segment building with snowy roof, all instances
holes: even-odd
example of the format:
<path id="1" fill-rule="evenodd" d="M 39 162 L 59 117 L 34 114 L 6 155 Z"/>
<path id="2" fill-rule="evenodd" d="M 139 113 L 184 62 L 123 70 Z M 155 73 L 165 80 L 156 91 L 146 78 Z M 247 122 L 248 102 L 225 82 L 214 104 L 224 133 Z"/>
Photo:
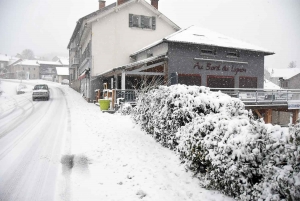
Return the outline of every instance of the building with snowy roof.
<path id="1" fill-rule="evenodd" d="M 79 86 L 77 90 L 90 100 L 95 99 L 94 90 L 102 88 L 102 83 L 107 83 L 108 88 L 123 89 L 132 89 L 137 88 L 143 77 L 159 77 L 164 80 L 164 84 L 174 84 L 178 83 L 190 85 L 199 85 L 214 88 L 264 88 L 264 57 L 275 53 L 257 46 L 234 39 L 197 26 L 191 26 L 182 30 L 175 24 L 158 11 L 158 0 L 152 0 L 151 5 L 143 0 L 117 0 L 117 2 L 105 7 L 105 1 L 99 1 L 99 10 L 80 19 L 77 24 L 68 46 L 71 64 L 70 68 L 71 88 L 73 83 L 80 82 L 74 85 Z"/>
<path id="2" fill-rule="evenodd" d="M 104 1 L 99 0 L 99 10 L 79 19 L 75 28 L 68 45 L 70 60 L 70 68 L 71 88 L 76 81 L 82 84 L 74 84 L 81 87 L 76 90 L 83 94 L 87 99 L 94 100 L 94 90 L 102 87 L 102 83 L 111 79 L 102 76 L 105 72 L 117 67 L 131 62 L 129 55 L 133 52 L 151 43 L 179 30 L 180 28 L 158 10 L 158 0 L 151 0 L 151 4 L 143 0 L 116 0 L 116 2 L 106 6 Z M 116 75 L 114 83 L 117 83 L 121 78 Z"/>
<path id="3" fill-rule="evenodd" d="M 57 76 L 56 67 L 60 67 L 63 66 L 60 62 L 56 61 L 37 61 L 40 67 L 39 70 L 39 77 L 40 79 L 44 79 L 47 78 L 47 80 L 55 81 Z"/>
<path id="4" fill-rule="evenodd" d="M 151 71 L 159 73 L 164 76 L 166 82 L 193 85 L 205 86 L 213 88 L 264 88 L 264 56 L 275 54 L 268 50 L 231 38 L 197 26 L 190 26 L 151 44 L 131 54 L 130 57 L 136 62 L 123 66 L 127 74 L 138 72 L 147 72 Z"/>
<path id="5" fill-rule="evenodd" d="M 10 78 L 15 79 L 39 79 L 39 65 L 37 60 L 29 60 L 23 59 L 16 58 L 12 59 L 8 67 L 9 72 L 10 74 Z"/>
<path id="6" fill-rule="evenodd" d="M 283 87 L 281 88 L 290 89 L 300 89 L 299 81 L 300 79 L 300 68 L 282 68 L 284 69 L 269 68 L 265 73 L 266 78 L 277 85 Z"/>
<path id="7" fill-rule="evenodd" d="M 65 57 L 55 56 L 52 60 L 52 61 L 61 63 L 61 65 L 65 67 L 69 67 L 69 58 Z"/>
<path id="8" fill-rule="evenodd" d="M 67 67 L 56 67 L 57 77 L 57 79 L 56 79 L 58 83 L 61 83 L 63 79 L 68 79 L 69 81 L 69 68 Z"/>

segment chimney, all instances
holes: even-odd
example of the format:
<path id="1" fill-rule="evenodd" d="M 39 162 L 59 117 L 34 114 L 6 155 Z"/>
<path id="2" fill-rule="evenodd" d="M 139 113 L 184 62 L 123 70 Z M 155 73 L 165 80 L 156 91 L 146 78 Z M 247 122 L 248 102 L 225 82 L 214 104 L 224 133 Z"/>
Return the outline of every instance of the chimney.
<path id="1" fill-rule="evenodd" d="M 99 10 L 105 7 L 105 5 L 106 1 L 100 0 L 99 1 Z"/>
<path id="2" fill-rule="evenodd" d="M 117 4 L 118 6 L 124 3 L 126 0 L 117 0 Z"/>
<path id="3" fill-rule="evenodd" d="M 151 0 L 151 5 L 157 9 L 158 11 L 158 1 L 160 0 Z"/>

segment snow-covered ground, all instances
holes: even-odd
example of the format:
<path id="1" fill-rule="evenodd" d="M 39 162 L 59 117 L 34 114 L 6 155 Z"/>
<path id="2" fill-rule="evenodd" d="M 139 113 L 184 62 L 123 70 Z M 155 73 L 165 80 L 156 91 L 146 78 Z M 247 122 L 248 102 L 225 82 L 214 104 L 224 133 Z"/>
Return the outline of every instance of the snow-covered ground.
<path id="1" fill-rule="evenodd" d="M 80 94 L 67 86 L 40 80 L 22 81 L 30 86 L 36 83 L 46 83 L 51 87 L 56 88 L 62 91 L 61 95 L 66 101 L 66 110 L 63 109 L 64 105 L 59 106 L 56 110 L 62 110 L 66 113 L 67 119 L 67 131 L 70 135 L 61 135 L 65 137 L 61 153 L 63 165 L 59 173 L 57 189 L 56 200 L 120 200 L 125 201 L 142 200 L 168 200 L 172 201 L 191 200 L 223 200 L 227 201 L 233 199 L 223 195 L 217 191 L 207 190 L 200 187 L 198 178 L 194 178 L 192 173 L 186 170 L 184 166 L 180 164 L 179 157 L 172 151 L 163 147 L 133 123 L 129 116 L 123 116 L 119 114 L 112 114 L 102 113 L 98 107 L 85 101 Z M 11 96 L 7 91 L 15 90 L 15 83 L 11 82 L 2 82 L 2 90 L 6 92 L 0 99 L 6 99 Z M 25 96 L 27 93 L 18 96 Z M 73 162 L 67 163 L 72 160 Z"/>

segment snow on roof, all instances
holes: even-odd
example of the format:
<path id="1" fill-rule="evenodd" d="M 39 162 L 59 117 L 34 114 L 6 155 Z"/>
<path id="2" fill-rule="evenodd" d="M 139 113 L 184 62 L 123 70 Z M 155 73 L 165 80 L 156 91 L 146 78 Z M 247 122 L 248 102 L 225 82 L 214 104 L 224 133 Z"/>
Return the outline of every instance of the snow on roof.
<path id="1" fill-rule="evenodd" d="M 271 77 L 279 77 L 277 78 L 282 77 L 284 79 L 289 79 L 294 76 L 300 73 L 300 68 L 287 68 L 281 69 L 269 68 L 268 70 L 270 74 Z"/>
<path id="2" fill-rule="evenodd" d="M 21 59 L 17 57 L 11 57 L 9 60 L 8 65 L 11 65 L 15 63 L 16 61 L 17 63 L 19 59 L 21 62 Z"/>
<path id="3" fill-rule="evenodd" d="M 62 65 L 69 65 L 69 59 L 67 58 L 60 58 L 59 61 Z"/>
<path id="4" fill-rule="evenodd" d="M 39 61 L 41 60 L 37 61 L 39 63 L 37 64 L 51 65 L 59 65 L 57 66 L 62 65 L 58 62 L 50 61 Z"/>
<path id="5" fill-rule="evenodd" d="M 7 61 L 8 62 L 10 58 L 10 57 L 6 55 L 0 54 L 0 61 Z"/>
<path id="6" fill-rule="evenodd" d="M 69 68 L 67 67 L 56 67 L 57 75 L 69 75 Z"/>
<path id="7" fill-rule="evenodd" d="M 264 89 L 280 89 L 282 88 L 277 85 L 266 79 L 264 81 Z"/>
<path id="8" fill-rule="evenodd" d="M 266 53 L 264 54 L 266 55 L 270 55 L 275 53 L 257 46 L 228 37 L 220 34 L 201 27 L 195 26 L 190 26 L 190 27 L 183 29 L 180 30 L 166 37 L 161 40 L 157 41 L 152 44 L 147 46 L 140 50 L 132 54 L 133 55 L 137 54 L 147 49 L 157 45 L 165 41 L 170 42 L 176 42 L 194 44 L 208 45 L 213 46 L 240 49 Z"/>
<path id="9" fill-rule="evenodd" d="M 36 62 L 39 62 L 36 60 L 28 60 L 24 59 L 26 60 L 22 60 L 15 64 L 14 63 L 14 67 L 16 65 L 23 65 L 34 66 L 38 66 L 40 65 Z"/>

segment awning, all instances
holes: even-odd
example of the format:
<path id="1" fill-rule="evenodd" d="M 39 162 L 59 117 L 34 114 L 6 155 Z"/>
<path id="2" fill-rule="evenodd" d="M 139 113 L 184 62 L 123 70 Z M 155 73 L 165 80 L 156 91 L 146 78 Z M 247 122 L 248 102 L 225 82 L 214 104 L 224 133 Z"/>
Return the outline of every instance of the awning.
<path id="1" fill-rule="evenodd" d="M 112 76 L 117 72 L 121 73 L 123 69 L 124 70 L 127 70 L 131 68 L 136 66 L 143 65 L 149 62 L 154 62 L 162 59 L 164 60 L 168 58 L 165 54 L 160 54 L 162 55 L 155 56 L 131 63 L 115 68 L 112 69 L 107 71 L 100 74 L 95 75 L 98 76 L 103 76 L 107 77 Z"/>
<path id="2" fill-rule="evenodd" d="M 87 75 L 88 70 L 84 70 L 82 74 L 78 77 L 78 80 L 82 80 L 82 79 L 86 78 L 86 73 Z"/>

